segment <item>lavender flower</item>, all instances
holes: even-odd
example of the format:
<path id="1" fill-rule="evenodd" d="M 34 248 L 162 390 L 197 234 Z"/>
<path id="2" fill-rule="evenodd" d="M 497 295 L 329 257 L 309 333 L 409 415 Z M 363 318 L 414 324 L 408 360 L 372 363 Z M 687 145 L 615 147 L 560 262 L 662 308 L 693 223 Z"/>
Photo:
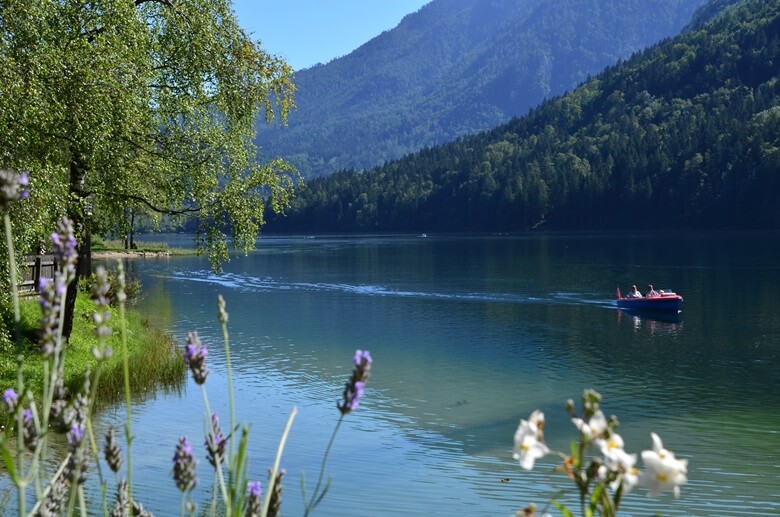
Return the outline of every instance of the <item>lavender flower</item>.
<path id="1" fill-rule="evenodd" d="M 105 459 L 112 471 L 116 473 L 118 472 L 122 465 L 122 461 L 121 451 L 115 437 L 115 431 L 114 427 L 110 427 L 106 434 L 106 442 L 104 450 Z"/>
<path id="2" fill-rule="evenodd" d="M 86 426 L 89 409 L 89 400 L 88 396 L 90 388 L 90 383 L 89 378 L 90 372 L 87 370 L 84 377 L 84 383 L 78 393 L 68 402 L 65 400 L 67 395 L 59 375 L 56 380 L 54 398 L 50 414 L 50 421 L 54 431 L 63 434 L 70 433 L 75 426 L 80 426 L 83 430 Z"/>
<path id="3" fill-rule="evenodd" d="M 40 293 L 39 302 L 42 314 L 40 322 L 40 351 L 44 358 L 51 357 L 55 351 L 58 338 L 60 308 L 66 288 L 59 273 L 55 273 L 55 280 L 40 278 L 38 289 Z"/>
<path id="4" fill-rule="evenodd" d="M 5 390 L 3 394 L 3 401 L 5 404 L 9 413 L 13 413 L 17 406 L 18 396 L 13 388 L 8 388 L 10 389 Z"/>
<path id="5" fill-rule="evenodd" d="M 186 436 L 182 436 L 179 440 L 173 459 L 174 466 L 173 469 L 173 476 L 177 486 L 181 492 L 192 490 L 197 485 L 196 472 L 196 462 L 193 454 L 193 450 L 190 442 Z"/>
<path id="6" fill-rule="evenodd" d="M 210 464 L 216 468 L 224 460 L 225 454 L 225 450 L 227 439 L 224 435 L 219 423 L 219 419 L 216 413 L 211 415 L 211 432 L 207 433 L 205 443 L 207 450 L 207 458 Z"/>
<path id="7" fill-rule="evenodd" d="M 92 289 L 93 299 L 98 309 L 93 313 L 92 318 L 96 326 L 96 334 L 99 340 L 106 339 L 111 333 L 111 329 L 105 324 L 109 321 L 111 314 L 109 307 L 110 301 L 108 297 L 110 290 L 110 285 L 108 279 L 108 274 L 103 266 L 98 266 L 95 273 L 96 279 Z"/>
<path id="8" fill-rule="evenodd" d="M 67 405 L 66 397 L 67 395 L 61 375 L 56 377 L 53 389 L 53 398 L 49 416 L 50 422 L 58 423 L 63 421 Z"/>
<path id="9" fill-rule="evenodd" d="M 21 192 L 19 192 L 19 199 L 24 200 L 29 198 L 30 191 L 29 187 L 30 183 L 29 179 L 29 175 L 27 171 L 22 171 L 19 178 L 18 183 L 21 188 Z"/>
<path id="10" fill-rule="evenodd" d="M 74 236 L 73 224 L 68 218 L 62 218 L 57 224 L 56 231 L 51 234 L 51 239 L 54 246 L 54 253 L 59 263 L 59 270 L 55 275 L 55 282 L 59 284 L 58 288 L 66 288 L 69 283 L 76 278 L 76 264 L 78 260 L 78 243 Z M 58 275 L 62 280 L 57 282 Z"/>
<path id="11" fill-rule="evenodd" d="M 74 450 L 77 448 L 72 446 L 71 455 L 64 471 L 64 474 L 69 481 L 78 485 L 81 485 L 85 483 L 87 478 L 87 470 L 85 461 L 83 451 Z"/>
<path id="12" fill-rule="evenodd" d="M 36 516 L 56 516 L 62 513 L 63 506 L 70 487 L 70 482 L 66 473 L 63 472 L 50 482 L 51 489 L 43 500 Z"/>
<path id="13" fill-rule="evenodd" d="M 130 517 L 130 512 L 128 511 L 129 501 L 129 495 L 128 486 L 126 480 L 122 478 L 117 485 L 117 495 L 115 504 L 109 517 Z"/>
<path id="14" fill-rule="evenodd" d="M 201 342 L 196 332 L 193 331 L 188 334 L 187 342 L 184 353 L 184 360 L 189 366 L 192 372 L 194 381 L 200 385 L 204 384 L 209 373 L 205 365 L 205 360 L 208 354 L 207 348 Z"/>
<path id="15" fill-rule="evenodd" d="M 369 351 L 365 350 L 365 351 L 357 349 L 353 361 L 356 367 L 363 368 L 370 367 L 372 360 L 371 356 Z"/>
<path id="16" fill-rule="evenodd" d="M 226 311 L 226 304 L 224 299 L 222 295 L 218 295 L 217 303 L 218 309 L 218 317 L 220 324 L 226 324 L 228 321 L 228 314 Z"/>
<path id="17" fill-rule="evenodd" d="M 38 435 L 34 420 L 33 414 L 31 410 L 28 408 L 23 411 L 23 440 L 26 447 L 31 452 L 36 449 L 38 442 Z"/>
<path id="18" fill-rule="evenodd" d="M 71 448 L 75 449 L 80 445 L 84 437 L 84 429 L 79 423 L 74 423 L 67 435 L 67 439 L 69 444 Z"/>
<path id="19" fill-rule="evenodd" d="M 38 289 L 40 293 L 39 303 L 42 311 L 40 344 L 42 355 L 46 358 L 51 357 L 57 348 L 58 341 L 59 321 L 60 308 L 69 283 L 76 277 L 76 263 L 78 259 L 77 242 L 73 235 L 72 223 L 68 219 L 64 218 L 57 223 L 57 230 L 51 236 L 59 263 L 59 267 L 52 280 L 42 278 L 39 282 Z"/>
<path id="20" fill-rule="evenodd" d="M 154 514 L 144 509 L 142 504 L 135 500 L 132 501 L 132 509 L 129 509 L 129 495 L 128 486 L 126 480 L 122 479 L 117 486 L 117 496 L 115 505 L 109 517 L 154 517 Z"/>
<path id="21" fill-rule="evenodd" d="M 369 376 L 372 360 L 370 352 L 357 349 L 353 360 L 354 366 L 350 380 L 346 385 L 343 394 L 343 401 L 336 403 L 342 415 L 346 415 L 357 408 L 365 389 L 365 384 Z"/>
<path id="22" fill-rule="evenodd" d="M 247 505 L 245 517 L 259 517 L 261 510 L 262 501 L 261 500 L 261 483 L 258 481 L 247 483 Z"/>
<path id="23" fill-rule="evenodd" d="M 127 298 L 126 291 L 126 280 L 124 271 L 124 267 L 121 261 L 117 265 L 116 279 L 117 281 L 116 298 L 117 302 L 121 304 L 125 302 Z"/>
<path id="24" fill-rule="evenodd" d="M 27 172 L 19 173 L 12 169 L 0 169 L 0 208 L 4 208 L 10 203 L 19 199 L 27 199 L 29 196 L 29 177 Z"/>
<path id="25" fill-rule="evenodd" d="M 280 511 L 282 500 L 282 493 L 283 487 L 281 482 L 283 477 L 287 472 L 283 469 L 277 473 L 276 478 L 270 481 L 271 485 L 269 489 L 271 492 L 271 497 L 267 513 L 267 517 L 276 517 L 280 515 Z M 269 475 L 271 471 L 269 468 Z"/>

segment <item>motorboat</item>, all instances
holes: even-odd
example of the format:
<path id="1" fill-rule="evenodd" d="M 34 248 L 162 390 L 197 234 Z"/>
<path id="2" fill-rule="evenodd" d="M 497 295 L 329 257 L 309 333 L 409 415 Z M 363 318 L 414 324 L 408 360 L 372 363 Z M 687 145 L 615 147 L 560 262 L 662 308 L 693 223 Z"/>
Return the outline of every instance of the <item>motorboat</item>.
<path id="1" fill-rule="evenodd" d="M 673 291 L 661 289 L 656 295 L 641 297 L 622 297 L 618 288 L 616 301 L 617 307 L 621 309 L 631 310 L 652 311 L 669 311 L 677 313 L 681 310 L 681 304 L 684 298 Z"/>

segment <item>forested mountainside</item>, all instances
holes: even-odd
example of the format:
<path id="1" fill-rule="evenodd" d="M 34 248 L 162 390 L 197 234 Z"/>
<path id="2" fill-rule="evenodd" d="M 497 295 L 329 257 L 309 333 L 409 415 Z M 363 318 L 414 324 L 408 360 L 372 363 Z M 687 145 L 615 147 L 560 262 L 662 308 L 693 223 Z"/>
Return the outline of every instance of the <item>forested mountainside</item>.
<path id="1" fill-rule="evenodd" d="M 745 0 L 699 28 L 650 48 L 592 78 L 571 93 L 546 102 L 526 115 L 496 129 L 423 151 L 365 173 L 343 172 L 313 181 L 299 194 L 287 216 L 271 220 L 266 231 L 305 232 L 370 231 L 455 231 L 510 232 L 536 228 L 570 230 L 665 228 L 780 228 L 780 116 L 778 72 L 780 68 L 780 0 Z"/>
<path id="2" fill-rule="evenodd" d="M 571 89 L 609 65 L 680 31 L 704 0 L 435 0 L 403 19 L 397 27 L 378 36 L 345 57 L 298 72 L 295 78 L 297 109 L 290 115 L 287 127 L 259 124 L 257 141 L 265 158 L 282 156 L 298 168 L 306 179 L 347 168 L 366 169 L 431 145 L 452 141 L 457 137 L 496 127 L 538 105 L 541 101 Z"/>

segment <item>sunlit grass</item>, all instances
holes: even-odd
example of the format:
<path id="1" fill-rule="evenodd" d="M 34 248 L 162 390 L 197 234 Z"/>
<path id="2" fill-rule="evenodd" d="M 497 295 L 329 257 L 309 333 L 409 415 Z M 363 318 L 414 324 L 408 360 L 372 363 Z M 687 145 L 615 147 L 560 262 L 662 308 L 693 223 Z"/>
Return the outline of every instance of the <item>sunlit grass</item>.
<path id="1" fill-rule="evenodd" d="M 160 387 L 175 387 L 185 379 L 186 366 L 171 337 L 163 332 L 149 325 L 147 319 L 137 312 L 127 311 L 128 350 L 131 376 L 130 380 L 134 395 L 141 395 Z M 41 314 L 37 300 L 29 299 L 21 302 L 22 321 L 20 327 L 21 339 L 18 345 L 0 343 L 0 390 L 17 386 L 17 358 L 20 354 L 23 360 L 22 370 L 26 385 L 33 393 L 40 393 L 43 382 L 43 369 L 37 340 L 38 324 Z M 85 370 L 94 368 L 97 363 L 91 349 L 98 344 L 90 317 L 96 306 L 85 293 L 79 293 L 76 303 L 73 331 L 68 346 L 67 359 L 64 369 L 64 383 L 70 392 L 76 392 L 83 383 Z M 118 326 L 119 318 L 116 310 L 112 308 L 112 315 L 109 325 L 114 332 L 105 342 L 114 352 L 112 357 L 103 363 L 97 397 L 101 404 L 119 401 L 123 392 L 123 377 Z M 6 317 L 6 324 L 12 318 Z"/>

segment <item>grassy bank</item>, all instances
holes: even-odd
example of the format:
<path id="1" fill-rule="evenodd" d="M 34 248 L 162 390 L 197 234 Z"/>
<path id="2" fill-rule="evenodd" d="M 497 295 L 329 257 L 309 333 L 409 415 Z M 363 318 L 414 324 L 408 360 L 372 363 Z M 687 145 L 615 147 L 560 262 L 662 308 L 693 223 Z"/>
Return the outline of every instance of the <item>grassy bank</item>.
<path id="1" fill-rule="evenodd" d="M 131 389 L 136 396 L 160 387 L 176 387 L 184 380 L 186 367 L 170 336 L 150 326 L 144 316 L 131 309 L 126 312 L 127 328 L 127 340 Z M 37 337 L 39 322 L 41 314 L 36 298 L 22 301 L 21 343 L 17 344 L 4 340 L 0 341 L 0 390 L 17 387 L 17 357 L 21 355 L 23 373 L 27 388 L 36 396 L 42 392 L 43 370 Z M 94 369 L 97 362 L 92 354 L 92 348 L 98 344 L 90 316 L 96 307 L 86 294 L 80 292 L 77 298 L 73 332 L 66 353 L 64 380 L 69 392 L 75 392 L 82 385 L 86 369 Z M 113 349 L 113 356 L 103 363 L 98 390 L 98 401 L 103 404 L 120 400 L 123 394 L 122 348 L 118 310 L 112 308 L 112 315 L 108 325 L 112 328 L 112 334 L 105 343 Z M 3 308 L 3 322 L 9 329 L 12 324 L 12 310 Z"/>
<path id="2" fill-rule="evenodd" d="M 161 242 L 135 241 L 135 248 L 131 249 L 125 249 L 124 240 L 107 240 L 95 238 L 92 243 L 92 253 L 126 253 L 151 254 L 177 256 L 184 256 L 197 254 L 195 249 L 177 248 L 170 247 L 167 243 Z"/>

